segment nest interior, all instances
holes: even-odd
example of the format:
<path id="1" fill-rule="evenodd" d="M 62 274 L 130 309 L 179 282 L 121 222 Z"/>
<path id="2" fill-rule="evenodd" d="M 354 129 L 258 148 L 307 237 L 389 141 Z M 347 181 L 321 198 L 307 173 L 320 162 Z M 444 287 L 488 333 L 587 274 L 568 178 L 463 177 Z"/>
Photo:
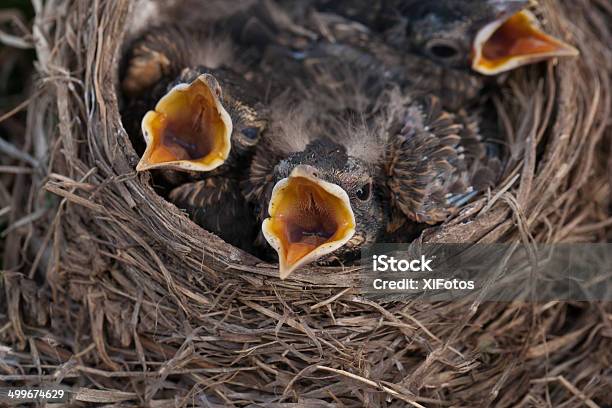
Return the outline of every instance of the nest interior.
<path id="1" fill-rule="evenodd" d="M 37 55 L 37 85 L 28 108 L 24 148 L 40 161 L 37 170 L 10 181 L 14 211 L 5 241 L 0 337 L 9 348 L 0 350 L 2 379 L 13 382 L 52 381 L 82 386 L 75 403 L 96 402 L 126 406 L 367 406 L 606 406 L 612 403 L 612 311 L 609 304 L 566 302 L 540 304 L 478 302 L 471 300 L 429 303 L 417 301 L 376 302 L 359 296 L 359 266 L 305 268 L 286 281 L 278 280 L 276 267 L 229 245 L 194 224 L 174 206 L 155 193 L 147 175 L 134 173 L 138 158 L 121 123 L 116 90 L 120 53 L 137 6 L 125 1 L 64 1 L 37 3 L 32 35 Z M 500 117 L 499 126 L 510 152 L 502 181 L 495 189 L 465 206 L 454 219 L 424 231 L 419 242 L 605 242 L 610 240 L 610 129 L 612 53 L 611 8 L 605 1 L 541 2 L 540 11 L 550 31 L 580 48 L 581 58 L 513 72 L 492 100 Z"/>

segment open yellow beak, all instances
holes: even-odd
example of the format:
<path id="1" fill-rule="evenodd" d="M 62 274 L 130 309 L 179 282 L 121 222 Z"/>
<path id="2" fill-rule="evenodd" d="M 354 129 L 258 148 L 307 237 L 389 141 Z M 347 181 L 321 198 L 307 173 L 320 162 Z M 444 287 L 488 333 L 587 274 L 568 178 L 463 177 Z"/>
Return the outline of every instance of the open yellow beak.
<path id="1" fill-rule="evenodd" d="M 264 220 L 261 230 L 269 244 L 277 251 L 279 258 L 279 274 L 281 279 L 285 279 L 299 267 L 314 261 L 340 248 L 350 240 L 355 232 L 355 219 L 347 193 L 340 187 L 335 184 L 324 181 L 316 177 L 316 173 L 312 167 L 303 165 L 295 168 L 288 178 L 280 180 L 274 187 L 268 209 L 270 217 Z"/>
<path id="2" fill-rule="evenodd" d="M 509 18 L 497 20 L 487 25 L 477 33 L 473 46 L 472 68 L 476 71 L 486 75 L 495 75 L 525 65 L 556 57 L 575 56 L 579 54 L 578 50 L 572 46 L 546 34 L 540 29 L 539 24 L 535 16 L 527 10 L 522 10 Z"/>
<path id="3" fill-rule="evenodd" d="M 229 154 L 231 146 L 232 122 L 229 115 L 220 102 L 218 86 L 215 79 L 209 74 L 202 74 L 190 84 L 178 84 L 159 100 L 154 110 L 147 112 L 142 121 L 142 130 L 146 145 L 146 149 L 135 170 L 140 171 L 161 168 L 190 171 L 210 171 L 223 164 Z"/>

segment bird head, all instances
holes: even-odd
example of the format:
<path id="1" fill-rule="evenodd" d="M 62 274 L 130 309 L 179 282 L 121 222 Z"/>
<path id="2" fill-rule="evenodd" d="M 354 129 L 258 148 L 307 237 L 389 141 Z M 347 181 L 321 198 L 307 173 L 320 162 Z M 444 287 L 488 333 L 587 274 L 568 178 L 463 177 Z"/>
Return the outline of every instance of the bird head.
<path id="1" fill-rule="evenodd" d="M 276 165 L 274 171 L 275 184 L 268 203 L 268 215 L 262 225 L 263 236 L 279 255 L 279 274 L 283 280 L 301 266 L 331 256 L 353 252 L 362 245 L 375 239 L 381 224 L 382 210 L 378 199 L 375 194 L 373 168 L 364 161 L 348 154 L 345 147 L 326 138 L 315 140 L 309 143 L 304 150 L 291 155 Z"/>
<path id="2" fill-rule="evenodd" d="M 173 84 L 157 103 L 154 109 L 146 113 L 141 123 L 146 149 L 136 169 L 140 171 L 158 168 L 188 171 L 211 171 L 223 164 L 230 154 L 233 126 L 232 119 L 223 105 L 221 87 L 213 75 L 202 73 L 189 82 L 181 81 L 177 84 Z"/>
<path id="3" fill-rule="evenodd" d="M 578 51 L 570 45 L 543 32 L 535 16 L 527 8 L 530 0 L 463 0 L 403 1 L 397 0 L 391 13 L 397 23 L 387 33 L 390 42 L 402 47 L 410 46 L 413 50 L 449 68 L 468 68 L 485 75 L 495 75 L 518 67 L 552 58 L 578 55 Z"/>
<path id="4" fill-rule="evenodd" d="M 147 147 L 137 168 L 138 171 L 156 168 L 160 168 L 190 171 L 211 171 L 225 163 L 232 151 L 239 156 L 250 150 L 258 143 L 267 123 L 262 116 L 259 108 L 243 89 L 254 89 L 243 77 L 223 69 L 210 70 L 203 67 L 185 69 L 159 100 L 154 110 L 149 111 L 142 120 L 142 130 Z"/>

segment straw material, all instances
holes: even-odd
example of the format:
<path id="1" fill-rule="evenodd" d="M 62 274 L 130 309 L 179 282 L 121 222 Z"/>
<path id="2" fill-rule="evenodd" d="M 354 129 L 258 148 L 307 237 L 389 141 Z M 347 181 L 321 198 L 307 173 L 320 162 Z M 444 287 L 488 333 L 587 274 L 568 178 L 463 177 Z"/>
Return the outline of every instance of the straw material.
<path id="1" fill-rule="evenodd" d="M 12 135 L 24 158 L 6 154 L 0 165 L 19 164 L 34 171 L 3 178 L 10 208 L 2 244 L 4 300 L 0 300 L 0 381 L 50 381 L 83 387 L 74 401 L 140 406 L 363 407 L 480 406 L 603 407 L 612 405 L 612 309 L 609 304 L 552 302 L 541 304 L 462 301 L 429 303 L 411 301 L 376 303 L 358 295 L 359 266 L 305 268 L 286 281 L 278 280 L 276 267 L 229 245 L 195 225 L 178 209 L 153 192 L 148 175 L 134 173 L 138 158 L 120 121 L 117 92 L 119 59 L 134 7 L 125 1 L 48 0 L 44 6 L 37 1 L 32 38 L 37 56 L 37 75 L 27 111 L 25 134 Z M 427 229 L 419 239 L 423 242 L 610 242 L 611 138 L 612 9 L 606 0 L 547 1 L 538 6 L 548 31 L 579 47 L 581 58 L 521 70 L 509 76 L 493 99 L 509 149 L 502 183 L 443 225 Z"/>

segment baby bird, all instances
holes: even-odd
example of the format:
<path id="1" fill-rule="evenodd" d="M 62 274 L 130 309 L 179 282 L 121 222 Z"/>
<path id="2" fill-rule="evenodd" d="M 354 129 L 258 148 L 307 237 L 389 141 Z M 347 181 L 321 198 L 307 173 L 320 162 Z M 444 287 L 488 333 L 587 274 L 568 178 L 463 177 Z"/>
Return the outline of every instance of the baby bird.
<path id="1" fill-rule="evenodd" d="M 386 17 L 391 21 L 395 20 L 395 24 L 385 32 L 386 39 L 395 46 L 405 50 L 418 53 L 446 67 L 456 69 L 471 69 L 485 75 L 495 75 L 525 65 L 557 57 L 575 56 L 579 53 L 574 47 L 543 32 L 535 15 L 526 8 L 530 5 L 530 0 L 440 0 L 424 2 L 415 0 L 391 0 L 386 2 L 385 11 Z"/>
<path id="2" fill-rule="evenodd" d="M 262 225 L 261 245 L 264 240 L 278 253 L 280 278 L 284 279 L 301 266 L 314 262 L 343 261 L 355 256 L 362 247 L 393 235 L 407 223 L 437 224 L 453 215 L 463 203 L 494 183 L 500 169 L 498 158 L 491 157 L 479 135 L 477 121 L 462 112 L 454 114 L 444 111 L 437 97 L 416 98 L 395 88 L 381 93 L 375 100 L 361 105 L 359 95 L 371 95 L 372 84 L 362 83 L 347 71 L 343 88 L 331 81 L 321 81 L 308 88 L 309 96 L 300 98 L 301 104 L 279 103 L 286 108 L 275 108 L 270 127 L 257 148 L 244 189 L 244 195 L 255 207 Z"/>
<path id="3" fill-rule="evenodd" d="M 445 107 L 456 110 L 475 99 L 487 81 L 485 76 L 494 76 L 521 66 L 552 58 L 579 55 L 575 48 L 543 32 L 536 18 L 527 8 L 529 0 L 381 0 L 368 3 L 359 1 L 343 6 L 344 2 L 320 0 L 314 2 L 317 8 L 304 23 L 318 32 L 321 40 L 305 51 L 308 56 L 331 55 L 349 60 L 363 69 L 377 69 L 392 82 L 400 84 L 411 92 L 433 93 L 441 98 Z"/>
<path id="4" fill-rule="evenodd" d="M 136 41 L 126 59 L 125 74 L 122 81 L 122 89 L 127 100 L 124 112 L 128 122 L 139 124 L 146 144 L 146 148 L 137 167 L 138 171 L 159 168 L 189 171 L 211 171 L 225 163 L 234 147 L 234 160 L 255 145 L 266 122 L 257 116 L 261 108 L 257 96 L 261 91 L 254 85 L 226 66 L 233 61 L 231 46 L 226 40 L 217 38 L 201 31 L 172 26 L 166 26 L 152 29 Z"/>
<path id="5" fill-rule="evenodd" d="M 267 123 L 260 113 L 265 109 L 258 101 L 259 88 L 226 66 L 231 58 L 227 43 L 199 31 L 170 26 L 152 30 L 136 41 L 128 57 L 122 87 L 128 102 L 124 111 L 128 123 L 139 122 L 146 147 L 135 170 L 140 171 L 157 169 L 170 192 L 167 197 L 179 207 L 185 209 L 198 224 L 228 241 L 240 245 L 249 242 L 248 234 L 249 226 L 254 227 L 249 206 L 241 196 L 239 184 L 241 173 L 247 166 L 241 165 L 243 160 L 248 160 Z"/>
<path id="6" fill-rule="evenodd" d="M 262 237 L 278 254 L 280 279 L 286 279 L 295 269 L 312 262 L 327 262 L 334 259 L 344 260 L 355 254 L 365 244 L 375 242 L 383 229 L 384 212 L 381 199 L 374 187 L 378 179 L 377 154 L 381 149 L 372 135 L 356 135 L 347 127 L 334 127 L 332 118 L 323 119 L 314 117 L 320 111 L 299 106 L 279 114 L 279 119 L 272 122 L 273 140 L 264 138 L 252 162 L 249 176 L 244 185 L 245 197 L 256 206 L 262 226 Z"/>

